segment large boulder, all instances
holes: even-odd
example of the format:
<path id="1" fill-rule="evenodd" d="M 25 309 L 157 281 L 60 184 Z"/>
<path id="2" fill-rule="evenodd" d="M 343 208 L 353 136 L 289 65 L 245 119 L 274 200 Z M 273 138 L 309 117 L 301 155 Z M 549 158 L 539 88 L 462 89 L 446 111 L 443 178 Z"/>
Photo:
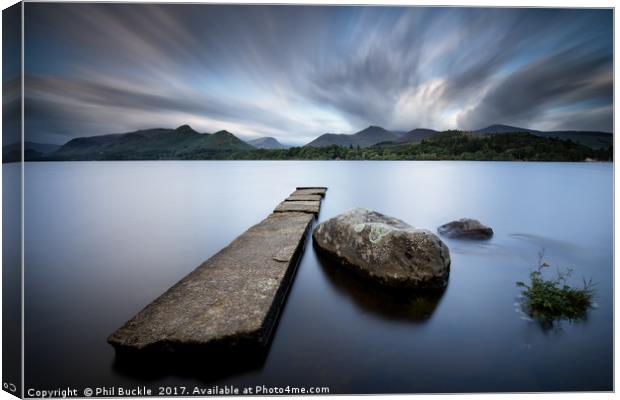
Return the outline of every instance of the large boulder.
<path id="1" fill-rule="evenodd" d="M 484 225 L 477 220 L 467 218 L 463 218 L 459 220 L 450 222 L 439 227 L 437 230 L 440 235 L 450 238 L 460 239 L 483 240 L 489 240 L 493 235 L 493 230 L 489 227 Z"/>
<path id="2" fill-rule="evenodd" d="M 393 286 L 419 288 L 442 288 L 447 285 L 450 263 L 449 249 L 434 233 L 425 229 L 417 229 L 400 220 L 376 212 L 361 208 L 356 208 L 319 224 L 313 232 L 315 247 L 321 252 L 343 265 L 350 267 L 357 272 L 383 284 Z"/>

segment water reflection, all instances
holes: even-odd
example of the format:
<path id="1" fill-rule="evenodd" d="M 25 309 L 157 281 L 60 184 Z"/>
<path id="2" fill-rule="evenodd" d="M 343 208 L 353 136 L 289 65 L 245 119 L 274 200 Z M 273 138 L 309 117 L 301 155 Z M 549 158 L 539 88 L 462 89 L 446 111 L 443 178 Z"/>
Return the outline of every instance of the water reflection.
<path id="1" fill-rule="evenodd" d="M 336 290 L 344 294 L 353 301 L 355 305 L 364 311 L 372 313 L 387 320 L 401 320 L 421 323 L 429 320 L 443 297 L 446 289 L 415 291 L 409 289 L 393 288 L 387 288 L 373 282 L 366 278 L 361 276 L 323 255 L 314 247 L 321 270 Z"/>
<path id="2" fill-rule="evenodd" d="M 584 250 L 577 243 L 549 238 L 544 236 L 525 233 L 511 233 L 509 237 L 528 243 L 539 249 L 538 253 L 542 253 L 543 255 L 548 252 L 552 254 L 562 254 L 565 258 L 574 259 Z"/>
<path id="3" fill-rule="evenodd" d="M 522 295 L 515 304 L 515 311 L 520 315 L 521 319 L 528 322 L 528 326 L 534 326 L 545 335 L 560 335 L 564 332 L 566 324 L 573 325 L 575 324 L 584 325 L 588 324 L 588 318 L 589 310 L 579 317 L 573 318 L 539 318 L 532 316 L 524 302 Z"/>
<path id="4" fill-rule="evenodd" d="M 543 334 L 562 334 L 564 324 L 575 324 L 586 323 L 588 319 L 588 314 L 592 308 L 595 308 L 595 303 L 590 303 L 580 315 L 573 312 L 570 316 L 563 313 L 559 313 L 548 315 L 541 313 L 535 313 L 529 305 L 525 289 L 522 288 L 523 292 L 517 298 L 514 304 L 516 313 L 519 314 L 521 319 L 539 328 Z M 543 271 L 551 266 L 545 260 L 546 248 L 542 247 L 538 252 L 538 269 L 530 272 L 530 277 L 531 283 L 528 282 L 526 287 L 528 291 L 535 290 L 530 288 L 534 286 L 534 273 L 538 273 L 539 279 L 543 281 L 547 289 L 538 289 L 546 292 L 546 298 L 551 297 L 551 302 L 558 302 L 558 300 L 552 300 L 558 296 L 565 296 L 567 295 L 555 294 L 561 287 L 568 288 L 567 281 L 573 270 L 569 268 L 563 272 L 560 268 L 556 268 L 556 276 L 553 280 Z M 557 244 L 562 242 L 549 240 L 534 235 L 518 234 L 509 235 L 516 238 L 530 238 L 539 242 L 553 243 Z M 583 290 L 592 290 L 591 294 L 595 293 L 591 288 L 596 285 L 591 282 L 587 283 L 584 277 L 583 282 Z M 563 301 L 566 303 L 564 307 L 570 307 L 571 305 L 568 299 Z M 574 290 L 581 289 L 575 285 Z M 541 294 L 536 295 L 537 299 Z"/>
<path id="5" fill-rule="evenodd" d="M 205 383 L 213 382 L 242 373 L 262 369 L 268 354 L 271 343 L 264 347 L 249 347 L 237 348 L 231 347 L 213 348 L 205 350 L 198 348 L 180 353 L 141 353 L 117 351 L 112 364 L 112 369 L 115 373 L 144 382 L 152 382 L 171 376 L 196 379 Z"/>

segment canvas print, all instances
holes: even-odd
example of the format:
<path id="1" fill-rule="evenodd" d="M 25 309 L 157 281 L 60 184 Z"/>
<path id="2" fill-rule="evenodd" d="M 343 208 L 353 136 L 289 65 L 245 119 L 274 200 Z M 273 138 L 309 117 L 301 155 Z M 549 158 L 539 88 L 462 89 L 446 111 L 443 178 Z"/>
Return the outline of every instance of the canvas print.
<path id="1" fill-rule="evenodd" d="M 365 5 L 54 2 L 21 2 L 3 10 L 3 228 L 3 390 L 20 398 L 102 397 L 560 392 L 613 392 L 613 142 L 613 8 L 452 7 Z"/>

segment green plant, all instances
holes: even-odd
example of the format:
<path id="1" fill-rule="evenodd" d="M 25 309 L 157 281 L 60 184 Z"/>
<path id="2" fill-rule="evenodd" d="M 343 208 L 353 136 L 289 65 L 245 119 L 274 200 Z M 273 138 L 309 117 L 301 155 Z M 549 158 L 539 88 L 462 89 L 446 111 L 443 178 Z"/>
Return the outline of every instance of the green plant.
<path id="1" fill-rule="evenodd" d="M 566 283 L 573 271 L 570 267 L 564 272 L 557 270 L 557 276 L 553 279 L 544 279 L 542 270 L 550 266 L 542 260 L 543 253 L 540 253 L 539 266 L 537 270 L 530 273 L 531 283 L 528 285 L 522 281 L 516 282 L 517 286 L 525 289 L 522 293 L 526 310 L 531 317 L 541 320 L 551 321 L 561 319 L 576 320 L 584 318 L 587 310 L 591 307 L 595 284 L 591 280 L 587 281 L 583 278 L 583 288 L 572 287 Z"/>

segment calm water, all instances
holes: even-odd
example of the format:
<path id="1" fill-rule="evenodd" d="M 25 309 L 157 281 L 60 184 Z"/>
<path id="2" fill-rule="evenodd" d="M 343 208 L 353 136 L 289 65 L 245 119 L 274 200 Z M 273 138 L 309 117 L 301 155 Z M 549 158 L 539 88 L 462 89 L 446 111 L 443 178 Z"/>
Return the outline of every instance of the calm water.
<path id="1" fill-rule="evenodd" d="M 30 163 L 26 165 L 25 239 L 26 257 L 26 388 L 87 387 L 106 385 L 177 385 L 209 387 L 216 384 L 284 386 L 328 386 L 333 393 L 612 390 L 613 165 L 609 164 L 444 162 L 219 162 L 120 162 Z M 405 302 L 349 276 L 334 265 L 320 261 L 308 243 L 266 359 L 260 365 L 240 371 L 211 373 L 208 365 L 218 365 L 218 360 L 203 359 L 204 369 L 144 373 L 115 361 L 115 353 L 104 339 L 157 296 L 269 212 L 299 184 L 329 186 L 319 221 L 359 205 L 397 217 L 415 226 L 434 230 L 438 225 L 463 216 L 476 218 L 495 228 L 495 238 L 485 243 L 445 240 L 453 256 L 448 288 L 436 298 Z M 597 283 L 596 306 L 583 322 L 558 324 L 550 329 L 525 318 L 515 308 L 520 290 L 514 285 L 537 266 L 538 252 L 544 249 L 545 259 L 553 266 L 574 268 L 573 284 L 590 277 Z"/>

